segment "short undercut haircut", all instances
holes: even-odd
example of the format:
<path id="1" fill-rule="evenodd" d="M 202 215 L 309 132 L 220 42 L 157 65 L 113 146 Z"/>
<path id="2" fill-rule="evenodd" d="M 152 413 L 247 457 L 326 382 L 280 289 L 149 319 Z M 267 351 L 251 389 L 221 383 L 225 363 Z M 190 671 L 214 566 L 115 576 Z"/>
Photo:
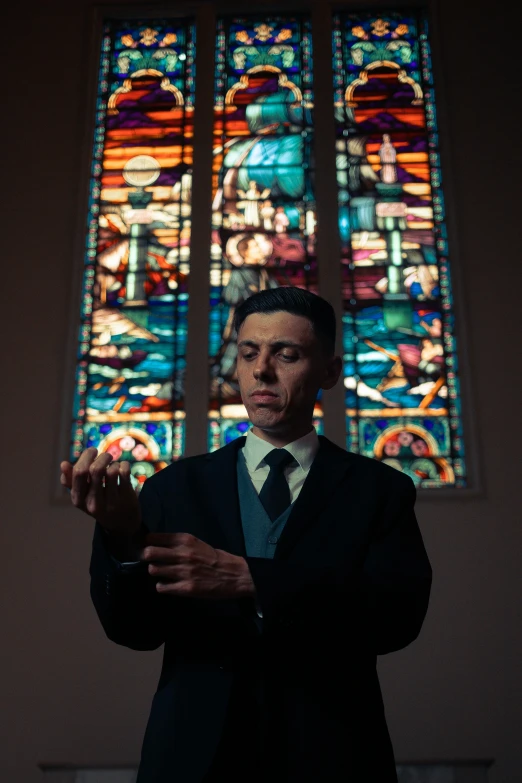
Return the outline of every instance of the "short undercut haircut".
<path id="1" fill-rule="evenodd" d="M 238 335 L 242 324 L 248 316 L 257 313 L 287 312 L 307 318 L 311 323 L 314 333 L 322 345 L 323 349 L 328 356 L 333 356 L 335 352 L 336 328 L 336 319 L 332 305 L 325 299 L 304 289 L 296 287 L 286 286 L 264 290 L 254 294 L 248 298 L 237 307 L 234 317 L 234 327 Z"/>

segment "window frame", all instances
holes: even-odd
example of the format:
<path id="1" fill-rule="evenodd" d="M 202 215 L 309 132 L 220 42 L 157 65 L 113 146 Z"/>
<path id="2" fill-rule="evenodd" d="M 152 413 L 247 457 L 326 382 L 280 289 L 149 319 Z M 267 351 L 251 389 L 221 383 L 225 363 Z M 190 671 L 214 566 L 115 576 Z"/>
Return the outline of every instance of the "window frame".
<path id="1" fill-rule="evenodd" d="M 64 343 L 62 396 L 60 420 L 53 452 L 51 503 L 62 505 L 70 503 L 69 495 L 59 482 L 59 462 L 68 458 L 75 384 L 86 234 L 99 63 L 104 20 L 126 18 L 194 17 L 196 26 L 195 91 L 195 112 L 191 256 L 189 291 L 186 388 L 191 390 L 185 397 L 186 431 L 184 457 L 207 452 L 208 402 L 208 364 L 200 358 L 208 355 L 209 267 L 194 260 L 209 256 L 211 232 L 211 183 L 214 80 L 215 18 L 222 14 L 245 14 L 244 3 L 218 2 L 211 4 L 198 0 L 173 6 L 163 5 L 98 5 L 91 8 L 85 23 L 84 55 L 80 71 L 81 110 L 79 120 L 80 128 L 79 185 L 76 191 L 77 210 L 71 256 L 73 260 L 69 288 L 68 330 Z M 313 38 L 315 124 L 317 135 L 324 142 L 316 145 L 316 197 L 318 226 L 319 290 L 333 305 L 340 326 L 342 314 L 340 283 L 340 242 L 337 223 L 337 193 L 333 104 L 332 43 L 332 16 L 336 11 L 349 10 L 425 9 L 430 25 L 430 40 L 444 197 L 460 387 L 461 415 L 465 451 L 467 487 L 418 488 L 418 500 L 485 498 L 479 450 L 479 434 L 474 400 L 466 299 L 457 226 L 458 214 L 452 175 L 455 156 L 451 148 L 451 118 L 447 108 L 445 85 L 451 65 L 445 60 L 440 33 L 441 27 L 437 0 L 425 2 L 326 2 L 322 0 L 305 0 L 280 6 L 271 2 L 262 2 L 259 14 L 311 13 Z M 340 382 L 323 397 L 324 436 L 346 449 L 344 388 Z M 213 65 L 205 71 L 198 59 L 198 50 L 205 52 L 205 62 Z M 328 56 L 317 57 L 317 51 L 328 51 Z M 341 331 L 339 327 L 338 350 L 341 354 Z"/>

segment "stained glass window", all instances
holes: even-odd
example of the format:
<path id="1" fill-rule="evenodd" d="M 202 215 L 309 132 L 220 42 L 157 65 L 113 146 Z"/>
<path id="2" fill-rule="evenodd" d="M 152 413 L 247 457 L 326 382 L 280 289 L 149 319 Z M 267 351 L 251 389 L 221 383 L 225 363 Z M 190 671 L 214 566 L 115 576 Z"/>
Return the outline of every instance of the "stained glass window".
<path id="1" fill-rule="evenodd" d="M 209 340 L 210 365 L 209 450 L 214 450 L 247 430 L 249 426 L 241 400 L 235 371 L 236 349 L 232 319 L 237 306 L 255 292 L 284 285 L 299 286 L 317 293 L 317 262 L 315 250 L 316 208 L 314 190 L 312 42 L 309 19 L 300 17 L 256 17 L 221 19 L 218 26 L 216 46 L 212 234 L 210 280 L 211 290 Z M 318 399 L 314 424 L 321 431 L 321 406 Z"/>
<path id="2" fill-rule="evenodd" d="M 440 161 L 427 21 L 420 14 L 336 14 L 334 34 L 334 74 L 339 224 L 342 247 L 343 332 L 344 374 L 348 449 L 379 459 L 410 475 L 418 487 L 465 486 L 465 469 L 460 418 L 459 385 Z"/>
<path id="3" fill-rule="evenodd" d="M 198 79 L 209 94 L 214 84 L 213 123 L 202 120 L 208 136 L 197 131 L 196 157 L 208 155 L 212 144 L 212 172 L 201 163 L 196 189 L 202 194 L 194 217 L 212 236 L 208 255 L 208 238 L 198 229 L 193 242 L 198 272 L 210 276 L 210 303 L 206 286 L 194 285 L 190 293 L 191 317 L 208 311 L 208 357 L 200 340 L 207 341 L 207 322 L 203 316 L 187 357 L 188 281 L 191 267 L 192 189 L 195 115 L 195 24 L 191 19 L 106 20 L 103 24 L 92 164 L 70 459 L 75 460 L 88 445 L 130 461 L 135 485 L 185 453 L 185 367 L 208 361 L 208 381 L 190 398 L 189 451 L 216 450 L 250 428 L 236 377 L 235 309 L 256 291 L 294 285 L 320 294 L 321 273 L 331 275 L 331 260 L 317 257 L 317 233 L 337 214 L 341 250 L 338 282 L 342 292 L 343 406 L 328 400 L 331 426 L 342 418 L 346 422 L 346 449 L 380 460 L 408 474 L 420 488 L 463 487 L 468 485 L 461 424 L 461 400 L 442 179 L 428 24 L 423 11 L 337 12 L 333 16 L 334 146 L 317 137 L 314 94 L 323 96 L 325 85 L 314 76 L 313 57 L 324 65 L 332 53 L 320 44 L 324 30 L 317 31 L 318 52 L 313 52 L 311 15 L 278 13 L 220 16 L 216 28 L 201 16 L 202 31 L 216 42 L 215 53 L 199 51 Z M 322 191 L 317 201 L 315 188 L 315 148 L 336 165 L 337 189 Z M 318 396 L 313 419 L 317 432 L 324 433 L 321 395 Z M 324 67 L 320 78 L 331 81 Z"/>
<path id="4" fill-rule="evenodd" d="M 99 76 L 82 302 L 71 457 L 74 461 L 85 447 L 93 446 L 113 454 L 115 459 L 130 459 L 133 478 L 136 485 L 183 453 L 184 433 L 184 376 L 190 252 L 192 148 L 194 101 L 194 26 L 189 20 L 155 20 L 151 23 L 113 21 L 105 23 Z"/>

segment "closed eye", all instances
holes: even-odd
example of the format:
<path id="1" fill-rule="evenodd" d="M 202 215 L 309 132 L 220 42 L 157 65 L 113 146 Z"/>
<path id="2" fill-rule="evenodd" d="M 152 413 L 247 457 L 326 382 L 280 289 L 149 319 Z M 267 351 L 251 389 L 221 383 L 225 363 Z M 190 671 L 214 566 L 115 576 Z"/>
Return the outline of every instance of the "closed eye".
<path id="1" fill-rule="evenodd" d="M 282 359 L 286 362 L 292 362 L 297 361 L 300 357 L 296 354 L 291 354 L 279 353 L 274 355 L 278 358 Z M 249 352 L 242 352 L 239 354 L 241 358 L 248 361 L 253 359 L 258 355 L 254 350 Z"/>

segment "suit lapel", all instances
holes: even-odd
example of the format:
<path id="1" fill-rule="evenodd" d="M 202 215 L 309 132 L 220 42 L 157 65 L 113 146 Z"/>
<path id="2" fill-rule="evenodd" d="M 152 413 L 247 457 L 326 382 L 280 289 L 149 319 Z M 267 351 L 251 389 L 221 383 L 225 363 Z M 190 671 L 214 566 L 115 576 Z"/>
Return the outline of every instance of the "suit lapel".
<path id="1" fill-rule="evenodd" d="M 235 555 L 246 556 L 246 550 L 240 514 L 237 475 L 237 464 L 238 450 L 244 446 L 245 436 L 236 439 L 226 446 L 210 454 L 206 455 L 203 500 L 211 517 L 217 519 L 223 540 L 222 544 L 217 546 Z"/>
<path id="2" fill-rule="evenodd" d="M 274 559 L 285 558 L 305 531 L 316 521 L 319 514 L 328 504 L 335 489 L 346 476 L 353 466 L 354 455 L 341 449 L 323 436 L 319 436 L 320 446 L 307 477 L 282 532 L 274 554 Z M 205 461 L 204 492 L 203 501 L 210 516 L 218 521 L 221 541 L 214 544 L 230 553 L 246 557 L 246 551 L 240 513 L 237 477 L 237 464 L 238 450 L 244 446 L 245 437 L 240 437 L 224 447 L 206 456 Z"/>
<path id="3" fill-rule="evenodd" d="M 354 460 L 352 454 L 343 450 L 323 436 L 319 436 L 320 446 L 310 470 L 279 539 L 274 555 L 274 559 L 281 559 L 287 556 L 301 535 L 316 521 L 319 514 L 328 504 L 336 487 L 341 483 L 353 466 Z"/>

